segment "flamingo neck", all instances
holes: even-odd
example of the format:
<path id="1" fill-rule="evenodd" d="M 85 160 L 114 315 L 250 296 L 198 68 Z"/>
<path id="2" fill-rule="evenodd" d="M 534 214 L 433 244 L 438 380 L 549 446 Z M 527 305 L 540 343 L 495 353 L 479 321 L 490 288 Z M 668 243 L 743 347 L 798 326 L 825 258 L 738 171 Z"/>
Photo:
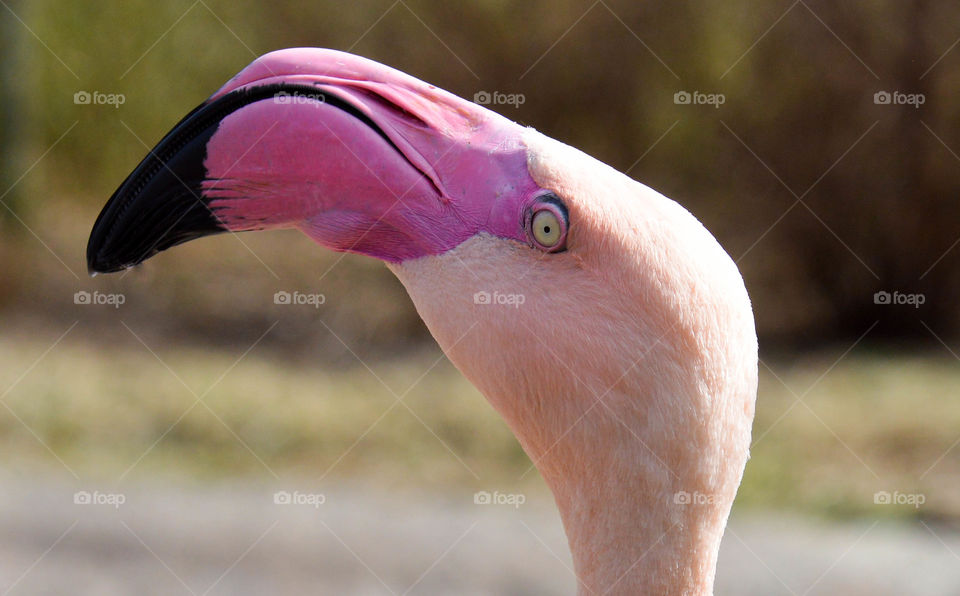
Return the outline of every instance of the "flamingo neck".
<path id="1" fill-rule="evenodd" d="M 756 383 L 756 342 L 746 293 L 733 265 L 717 245 L 696 254 L 716 256 L 702 268 L 718 275 L 695 279 L 658 267 L 655 262 L 633 267 L 637 274 L 651 277 L 626 285 L 596 277 L 608 270 L 627 270 L 612 253 L 605 268 L 549 274 L 549 267 L 564 268 L 566 261 L 544 261 L 532 270 L 526 251 L 481 233 L 443 255 L 390 265 L 413 299 L 419 313 L 452 362 L 472 381 L 509 425 L 555 495 L 566 530 L 581 595 L 651 594 L 696 595 L 711 594 L 720 539 L 748 456 Z M 523 310 L 474 304 L 475 293 L 513 287 L 503 272 L 537 271 L 525 278 Z M 573 333 L 554 323 L 566 313 L 577 318 L 577 328 L 591 333 Z M 677 233 L 689 243 L 698 228 Z M 563 292 L 552 281 L 563 273 Z M 612 284 L 618 291 L 603 293 L 596 290 Z M 628 254 L 646 256 L 653 250 L 637 250 Z"/>
<path id="2" fill-rule="evenodd" d="M 685 464 L 696 460 L 696 449 L 662 450 L 652 441 L 647 443 L 655 452 L 645 447 L 646 440 L 609 416 L 611 424 L 602 423 L 600 433 L 591 423 L 593 439 L 582 435 L 556 445 L 547 454 L 543 446 L 524 441 L 555 497 L 566 530 L 581 596 L 612 596 L 620 594 L 712 595 L 719 545 L 738 481 L 720 486 L 697 464 Z"/>

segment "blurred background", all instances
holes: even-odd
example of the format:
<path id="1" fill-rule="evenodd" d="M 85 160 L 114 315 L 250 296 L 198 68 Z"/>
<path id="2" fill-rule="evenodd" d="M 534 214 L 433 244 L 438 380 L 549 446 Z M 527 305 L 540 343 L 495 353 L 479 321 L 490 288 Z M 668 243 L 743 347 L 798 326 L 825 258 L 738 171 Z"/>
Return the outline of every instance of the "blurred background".
<path id="1" fill-rule="evenodd" d="M 0 594 L 141 593 L 573 594 L 569 555 L 550 495 L 509 431 L 475 389 L 443 358 L 399 283 L 375 260 L 324 251 L 294 231 L 208 238 L 163 254 L 127 274 L 88 278 L 83 261 L 87 235 L 106 198 L 173 124 L 258 55 L 287 46 L 320 46 L 346 50 L 383 62 L 469 99 L 492 98 L 490 108 L 591 154 L 681 203 L 705 223 L 740 266 L 755 306 L 762 362 L 752 454 L 721 555 L 717 594 L 956 594 L 960 589 L 960 199 L 960 4 L 930 0 L 821 0 L 523 1 L 360 0 L 353 2 L 218 0 L 75 2 L 2 0 L 0 9 L 0 363 Z M 478 490 L 524 496 L 520 507 L 476 506 Z M 323 295 L 323 304 L 274 304 L 278 291 Z"/>

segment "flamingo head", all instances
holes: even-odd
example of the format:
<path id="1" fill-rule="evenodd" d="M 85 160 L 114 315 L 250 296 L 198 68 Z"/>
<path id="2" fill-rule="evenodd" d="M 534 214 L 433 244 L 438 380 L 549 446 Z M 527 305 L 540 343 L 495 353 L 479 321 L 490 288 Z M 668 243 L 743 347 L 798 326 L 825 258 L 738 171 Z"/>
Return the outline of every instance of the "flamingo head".
<path id="1" fill-rule="evenodd" d="M 620 590 L 695 592 L 710 590 L 718 543 L 747 458 L 756 384 L 756 341 L 749 301 L 736 266 L 702 225 L 681 206 L 587 155 L 488 110 L 376 62 L 332 50 L 294 49 L 275 52 L 256 60 L 178 124 L 127 178 L 103 209 L 92 231 L 87 256 L 91 272 L 110 272 L 130 267 L 175 244 L 209 234 L 271 228 L 298 228 L 326 247 L 380 258 L 400 278 L 443 351 L 501 413 L 554 492 L 566 526 L 580 580 L 588 588 L 618 581 Z M 706 502 L 687 508 L 683 495 L 702 495 Z M 633 568 L 640 553 L 650 565 Z"/>
<path id="2" fill-rule="evenodd" d="M 252 63 L 185 118 L 167 135 L 115 193 L 95 226 L 87 256 L 91 271 L 115 271 L 138 263 L 174 244 L 211 233 L 295 226 L 331 249 L 366 254 L 392 263 L 442 253 L 480 232 L 523 243 L 531 242 L 525 220 L 544 202 L 551 211 L 560 209 L 545 190 L 538 187 L 526 169 L 526 152 L 521 142 L 522 127 L 498 115 L 398 71 L 359 57 L 331 50 L 304 48 L 271 52 Z M 152 234 L 142 234 L 144 217 L 149 218 Z"/>

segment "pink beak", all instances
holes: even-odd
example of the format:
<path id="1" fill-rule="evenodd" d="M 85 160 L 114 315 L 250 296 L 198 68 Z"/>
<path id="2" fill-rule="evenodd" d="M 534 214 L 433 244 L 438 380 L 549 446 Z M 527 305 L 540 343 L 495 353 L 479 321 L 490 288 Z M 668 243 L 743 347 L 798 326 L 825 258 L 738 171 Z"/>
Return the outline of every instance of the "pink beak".
<path id="1" fill-rule="evenodd" d="M 171 246 L 212 233 L 295 226 L 333 250 L 363 253 L 394 263 L 447 251 L 480 232 L 530 245 L 524 223 L 532 203 L 549 193 L 538 187 L 529 174 L 522 127 L 486 109 L 395 70 L 363 58 L 330 50 L 302 48 L 274 52 L 257 59 L 184 119 L 151 152 L 116 191 L 99 216 L 90 237 L 87 256 L 91 272 L 112 272 L 134 265 Z"/>

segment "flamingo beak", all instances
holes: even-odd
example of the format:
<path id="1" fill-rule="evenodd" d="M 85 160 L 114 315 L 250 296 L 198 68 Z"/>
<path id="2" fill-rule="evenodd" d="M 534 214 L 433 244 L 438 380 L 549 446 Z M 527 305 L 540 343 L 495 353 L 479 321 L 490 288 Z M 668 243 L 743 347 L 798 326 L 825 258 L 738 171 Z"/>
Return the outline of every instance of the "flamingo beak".
<path id="1" fill-rule="evenodd" d="M 527 244 L 523 223 L 526 208 L 540 191 L 527 170 L 527 150 L 522 141 L 524 129 L 499 115 L 393 69 L 353 55 L 327 50 L 303 48 L 275 52 L 258 59 L 177 124 L 120 185 L 100 214 L 92 230 L 86 255 L 90 272 L 114 272 L 133 266 L 174 245 L 211 234 L 273 228 L 298 228 L 331 249 L 366 254 L 392 263 L 445 252 L 480 232 Z"/>

